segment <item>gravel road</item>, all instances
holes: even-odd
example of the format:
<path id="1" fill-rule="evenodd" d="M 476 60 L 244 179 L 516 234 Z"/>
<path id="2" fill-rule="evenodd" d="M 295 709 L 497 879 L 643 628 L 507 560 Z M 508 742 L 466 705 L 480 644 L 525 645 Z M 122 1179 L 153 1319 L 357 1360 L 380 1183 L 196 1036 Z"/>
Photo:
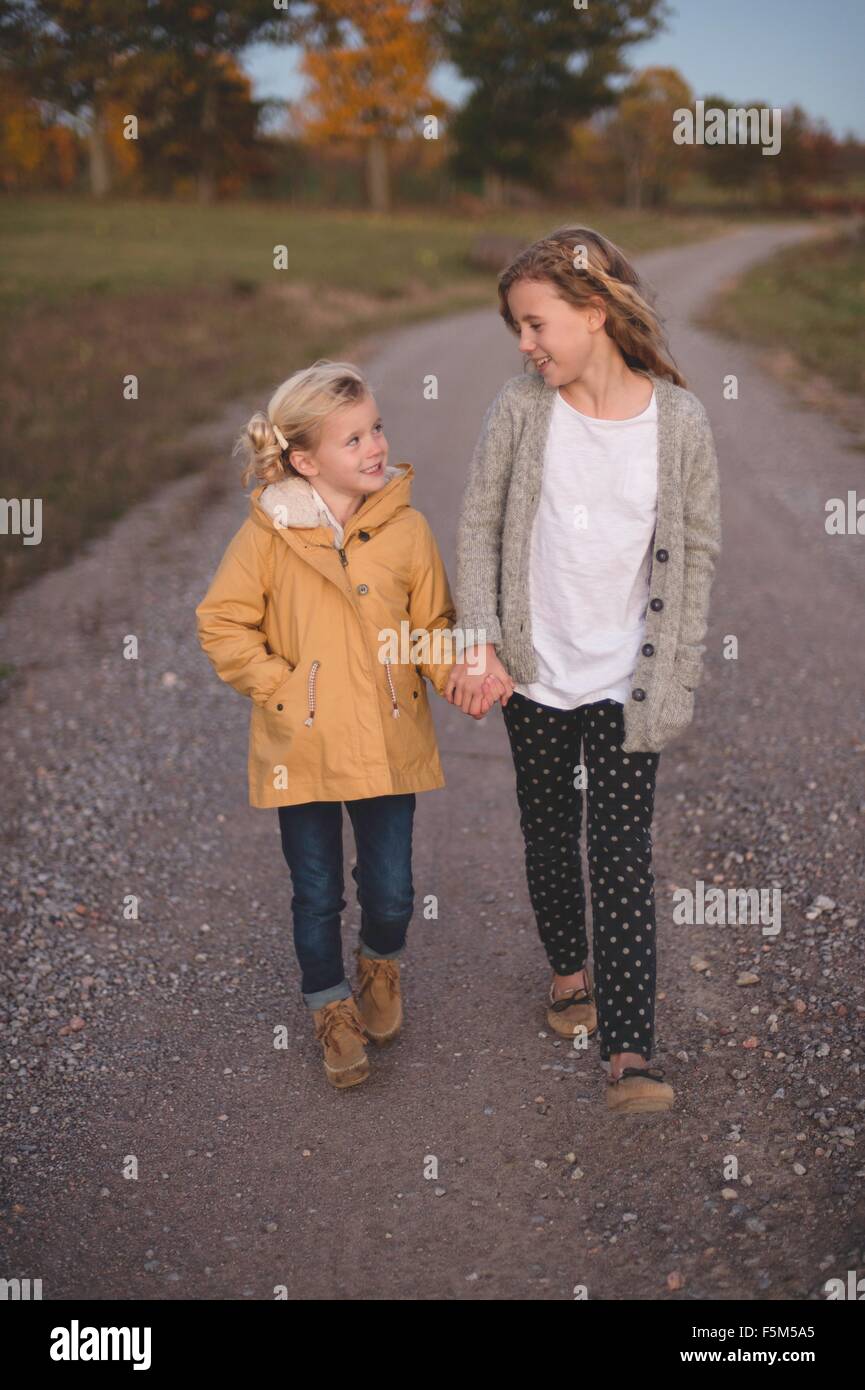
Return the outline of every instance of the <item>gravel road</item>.
<path id="1" fill-rule="evenodd" d="M 275 815 L 246 805 L 247 704 L 217 680 L 196 642 L 193 610 L 246 506 L 227 455 L 245 403 L 200 434 L 207 471 L 173 485 L 126 517 L 75 562 L 18 593 L 2 617 L 2 657 L 19 668 L 1 708 L 3 905 L 9 939 L 2 972 L 2 1275 L 42 1278 L 44 1299 L 270 1299 L 281 1284 L 292 1298 L 570 1299 L 581 1285 L 592 1299 L 821 1299 L 824 1280 L 865 1265 L 863 1120 L 865 746 L 862 537 L 825 534 L 824 502 L 862 488 L 863 454 L 834 420 L 802 406 L 763 370 L 758 352 L 696 331 L 688 320 L 715 287 L 776 247 L 812 235 L 810 227 L 770 224 L 639 261 L 657 292 L 676 360 L 711 416 L 721 466 L 724 545 L 713 594 L 706 674 L 692 727 L 661 755 L 654 831 L 659 944 L 656 1056 L 677 1092 L 669 1115 L 609 1117 L 596 1045 L 579 1054 L 543 1030 L 548 971 L 528 903 L 511 758 L 499 707 L 480 724 L 434 701 L 447 788 L 419 796 L 413 854 L 417 909 L 403 972 L 408 1024 L 398 1045 L 374 1056 L 371 1081 L 347 1094 L 329 1089 L 299 992 L 290 933 L 290 887 Z M 502 380 L 521 368 L 516 347 L 492 308 L 401 330 L 360 350 L 384 414 L 393 459 L 411 459 L 418 472 L 413 501 L 433 523 L 452 579 L 458 506 L 481 416 Z M 673 889 L 696 882 L 781 890 L 782 931 L 768 939 L 758 925 L 686 926 L 673 922 Z M 346 815 L 346 953 L 360 921 L 348 867 L 354 854 Z M 739 377 L 739 400 L 724 401 L 720 385 L 729 372 Z M 439 400 L 423 399 L 426 374 L 438 375 Z M 438 896 L 438 920 L 423 919 L 425 895 Z M 123 657 L 129 636 L 138 638 L 138 660 Z M 738 637 L 738 659 L 723 657 L 728 637 Z"/>

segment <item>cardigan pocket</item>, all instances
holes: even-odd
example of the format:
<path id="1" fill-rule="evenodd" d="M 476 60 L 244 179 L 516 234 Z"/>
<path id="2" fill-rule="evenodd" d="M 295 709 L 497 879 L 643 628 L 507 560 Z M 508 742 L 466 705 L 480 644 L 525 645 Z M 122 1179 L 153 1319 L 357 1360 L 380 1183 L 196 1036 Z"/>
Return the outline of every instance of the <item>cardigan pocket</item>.
<path id="1" fill-rule="evenodd" d="M 651 720 L 648 732 L 654 745 L 658 749 L 683 732 L 693 720 L 695 705 L 695 697 L 694 690 L 685 685 L 674 671 L 670 676 L 661 698 L 659 707 Z"/>
<path id="2" fill-rule="evenodd" d="M 673 665 L 673 672 L 676 678 L 686 687 L 693 691 L 699 686 L 702 677 L 703 665 L 702 657 L 693 653 L 691 649 L 681 643 L 677 650 Z"/>

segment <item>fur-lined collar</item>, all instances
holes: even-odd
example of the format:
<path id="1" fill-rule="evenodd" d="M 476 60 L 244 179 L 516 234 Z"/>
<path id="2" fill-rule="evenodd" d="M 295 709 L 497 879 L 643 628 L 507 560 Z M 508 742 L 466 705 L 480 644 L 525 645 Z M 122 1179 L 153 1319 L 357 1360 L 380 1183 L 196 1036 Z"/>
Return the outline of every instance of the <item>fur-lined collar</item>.
<path id="1" fill-rule="evenodd" d="M 279 527 L 316 527 L 330 524 L 313 489 L 304 477 L 291 476 L 264 487 L 257 499 L 259 506 L 272 519 L 278 519 Z M 405 472 L 405 465 L 389 465 L 385 466 L 385 476 L 387 483 Z M 378 493 L 370 493 L 368 498 L 373 499 Z"/>

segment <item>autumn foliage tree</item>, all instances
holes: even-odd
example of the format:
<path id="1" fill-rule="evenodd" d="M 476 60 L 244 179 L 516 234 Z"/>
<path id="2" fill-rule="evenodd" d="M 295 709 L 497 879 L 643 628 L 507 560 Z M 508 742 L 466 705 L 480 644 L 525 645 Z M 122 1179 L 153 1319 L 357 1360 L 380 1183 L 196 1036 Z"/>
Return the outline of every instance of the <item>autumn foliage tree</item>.
<path id="1" fill-rule="evenodd" d="M 186 142 L 195 152 L 195 177 L 199 201 L 208 202 L 216 196 L 219 178 L 225 171 L 225 146 L 232 143 L 236 153 L 243 138 L 240 93 L 236 79 L 240 52 L 253 42 L 288 43 L 294 32 L 289 21 L 297 0 L 283 0 L 279 7 L 261 0 L 150 0 L 153 52 L 164 52 L 170 59 L 172 71 L 180 77 L 186 102 Z M 246 115 L 252 111 L 250 98 L 246 103 Z M 248 130 L 245 139 L 250 140 L 253 131 Z"/>
<path id="2" fill-rule="evenodd" d="M 279 8 L 259 0 L 51 0 L 0 0 L 0 51 L 5 71 L 20 72 L 35 98 L 67 116 L 82 133 L 88 147 L 91 192 L 98 197 L 110 191 L 113 169 L 112 146 L 124 166 L 132 156 L 116 147 L 117 130 L 109 124 L 133 67 L 140 76 L 148 67 L 153 75 L 182 83 L 184 131 L 177 131 L 196 161 L 194 176 L 200 198 L 205 202 L 215 195 L 224 145 L 231 140 L 231 122 L 238 117 L 240 90 L 236 79 L 238 54 L 252 41 L 290 42 L 294 34 L 289 21 L 297 0 L 283 0 Z M 165 87 L 161 94 L 165 112 L 176 103 L 178 93 Z"/>
<path id="3" fill-rule="evenodd" d="M 19 73 L 33 97 L 58 114 L 67 117 L 81 134 L 87 146 L 90 189 L 98 197 L 110 191 L 111 177 L 106 109 L 110 101 L 116 64 L 148 42 L 148 0 L 0 0 L 0 45 L 4 69 Z"/>
<path id="4" fill-rule="evenodd" d="M 21 82 L 9 74 L 0 84 L 0 188 L 7 192 L 20 192 L 47 187 L 61 191 L 72 187 L 77 176 L 80 156 L 80 143 L 73 129 L 49 118 Z"/>
<path id="5" fill-rule="evenodd" d="M 300 130 L 311 141 L 338 139 L 359 141 L 365 151 L 368 202 L 375 211 L 386 211 L 390 205 L 389 148 L 395 140 L 420 133 L 421 122 L 427 117 L 439 118 L 446 109 L 442 101 L 431 94 L 428 81 L 436 50 L 428 22 L 428 4 L 413 0 L 328 0 L 307 23 L 303 34 L 306 50 L 301 69 L 311 84 L 304 98 Z"/>
<path id="6" fill-rule="evenodd" d="M 268 158 L 257 137 L 261 103 L 253 100 L 250 80 L 230 55 L 217 53 L 210 62 L 206 80 L 213 88 L 219 135 L 212 152 L 209 147 L 210 133 L 202 129 L 200 118 L 203 102 L 201 70 L 187 66 L 173 50 L 131 58 L 117 75 L 118 100 L 111 107 L 109 126 L 113 138 L 112 153 L 115 169 L 124 171 L 126 189 L 171 194 L 201 193 L 202 170 L 206 168 L 207 198 L 240 192 L 252 178 L 264 176 L 269 171 Z M 123 113 L 134 113 L 137 121 L 137 139 L 126 141 L 122 136 Z"/>
<path id="7" fill-rule="evenodd" d="M 692 105 L 693 95 L 689 85 L 674 68 L 649 67 L 636 74 L 622 93 L 615 111 L 605 122 L 607 136 L 623 167 L 625 204 L 637 211 L 644 206 L 660 207 L 668 201 L 671 194 L 687 177 L 691 166 L 689 147 L 674 144 L 674 111 Z"/>

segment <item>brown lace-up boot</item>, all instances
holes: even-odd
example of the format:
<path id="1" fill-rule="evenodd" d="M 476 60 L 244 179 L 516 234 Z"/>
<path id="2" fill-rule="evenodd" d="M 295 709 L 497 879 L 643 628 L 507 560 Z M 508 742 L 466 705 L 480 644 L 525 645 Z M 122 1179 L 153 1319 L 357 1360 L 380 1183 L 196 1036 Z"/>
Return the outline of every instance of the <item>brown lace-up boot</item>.
<path id="1" fill-rule="evenodd" d="M 313 1012 L 315 1036 L 323 1045 L 325 1071 L 329 1082 L 337 1088 L 346 1088 L 362 1082 L 369 1076 L 369 1064 L 365 1048 L 366 1037 L 354 998 L 349 997 L 334 1001 Z"/>
<path id="2" fill-rule="evenodd" d="M 357 987 L 358 1007 L 367 1035 L 376 1043 L 380 1045 L 387 1043 L 399 1033 L 403 1017 L 399 966 L 396 959 L 377 959 L 364 956 L 357 947 Z"/>

